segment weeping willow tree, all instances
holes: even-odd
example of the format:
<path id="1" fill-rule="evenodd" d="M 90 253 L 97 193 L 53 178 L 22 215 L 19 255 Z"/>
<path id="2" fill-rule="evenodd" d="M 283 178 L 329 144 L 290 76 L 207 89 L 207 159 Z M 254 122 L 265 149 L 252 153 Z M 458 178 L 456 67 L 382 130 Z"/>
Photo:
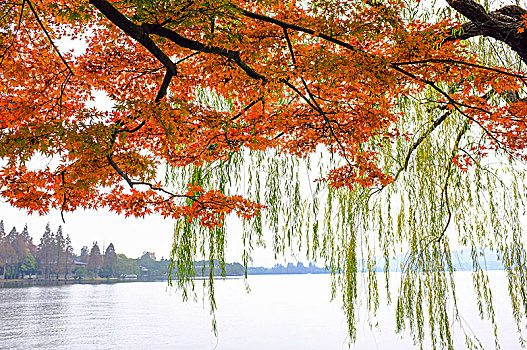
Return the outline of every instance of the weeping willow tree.
<path id="1" fill-rule="evenodd" d="M 466 348 L 484 348 L 477 335 L 465 331 L 457 303 L 454 265 L 451 247 L 469 250 L 472 264 L 472 280 L 480 317 L 488 320 L 494 330 L 495 346 L 499 348 L 498 329 L 488 271 L 484 265 L 484 252 L 495 252 L 505 269 L 519 344 L 525 346 L 524 329 L 527 313 L 527 274 L 522 221 L 525 214 L 526 179 L 525 164 L 507 150 L 493 146 L 493 135 L 482 125 L 471 121 L 462 110 L 455 110 L 441 101 L 443 91 L 455 93 L 457 84 L 447 83 L 438 87 L 428 86 L 413 94 L 399 96 L 396 109 L 401 117 L 395 125 L 401 136 L 394 142 L 380 136 L 367 142 L 381 151 L 376 163 L 384 173 L 393 175 L 394 181 L 382 186 L 336 188 L 323 178 L 332 170 L 347 162 L 330 147 L 319 146 L 316 152 L 300 158 L 278 148 L 256 151 L 247 149 L 229 154 L 227 161 L 210 162 L 204 166 L 168 167 L 166 182 L 181 192 L 188 183 L 196 183 L 205 189 L 219 188 L 226 195 L 239 194 L 267 207 L 261 215 L 244 224 L 242 262 L 246 269 L 251 262 L 251 253 L 257 245 L 272 249 L 276 258 L 285 257 L 291 248 L 297 248 L 310 261 L 322 262 L 332 275 L 332 296 L 341 296 L 351 343 L 355 340 L 360 305 L 367 305 L 369 318 L 375 318 L 378 309 L 395 302 L 396 332 L 409 331 L 415 343 L 422 348 L 428 339 L 433 348 L 453 348 L 453 329 L 457 326 L 464 330 Z M 175 227 L 170 274 L 187 299 L 195 288 L 194 278 L 202 271 L 193 262 L 204 258 L 224 269 L 228 226 L 210 230 L 188 217 L 179 220 Z M 467 42 L 469 49 L 484 66 L 522 67 L 522 62 L 506 43 L 482 37 Z M 436 5 L 421 8 L 410 5 L 404 10 L 405 21 L 430 20 L 452 15 L 450 9 L 435 10 Z M 200 90 L 193 102 L 218 111 L 234 110 L 231 103 L 209 90 Z M 489 90 L 481 98 L 503 105 L 519 100 L 519 95 Z M 216 331 L 214 287 L 214 269 L 209 269 L 209 278 L 202 283 L 207 290 Z M 386 298 L 380 299 L 377 266 L 382 266 Z M 401 271 L 397 279 L 397 293 L 393 296 L 391 268 Z M 403 261 L 395 261 L 394 257 L 403 255 Z M 461 28 L 455 35 L 464 35 Z M 472 77 L 458 77 L 461 81 Z"/>

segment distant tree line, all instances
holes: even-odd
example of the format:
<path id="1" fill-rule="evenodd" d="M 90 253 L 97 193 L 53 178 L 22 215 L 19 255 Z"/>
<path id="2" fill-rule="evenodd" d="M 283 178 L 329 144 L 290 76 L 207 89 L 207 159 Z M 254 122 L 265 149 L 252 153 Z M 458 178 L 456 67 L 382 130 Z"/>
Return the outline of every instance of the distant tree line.
<path id="1" fill-rule="evenodd" d="M 114 246 L 111 242 L 102 253 L 97 242 L 93 242 L 91 249 L 87 246 L 82 247 L 79 255 L 75 255 L 69 235 L 64 236 L 61 225 L 56 232 L 52 232 L 48 222 L 38 245 L 34 245 L 26 224 L 21 233 L 14 227 L 6 234 L 3 221 L 0 221 L 0 279 L 21 279 L 26 278 L 53 279 L 114 278 L 112 277 L 135 278 L 146 280 L 153 280 L 166 279 L 170 261 L 165 259 L 157 260 L 154 253 L 145 251 L 141 257 L 136 259 L 126 257 L 124 254 L 117 254 Z M 310 264 L 306 266 L 299 262 L 295 265 L 289 263 L 286 267 L 278 264 L 271 268 L 257 267 L 249 267 L 247 272 L 240 263 L 225 264 L 221 267 L 218 261 L 214 261 L 214 275 L 238 276 L 258 274 L 288 274 L 327 273 L 328 271 Z M 211 265 L 209 261 L 198 261 L 194 263 L 195 277 L 207 277 L 210 272 Z"/>
<path id="2" fill-rule="evenodd" d="M 168 260 L 155 261 L 154 253 L 144 252 L 142 257 L 138 259 L 129 258 L 122 254 L 117 254 L 114 246 L 111 242 L 102 254 L 97 242 L 93 242 L 91 249 L 86 246 L 82 247 L 79 255 L 75 255 L 69 235 L 64 236 L 61 225 L 56 232 L 52 232 L 48 222 L 38 245 L 34 244 L 33 239 L 29 234 L 27 226 L 19 233 L 15 226 L 6 234 L 3 219 L 0 223 L 0 279 L 18 279 L 29 278 L 50 279 L 93 278 L 98 277 L 105 278 L 120 277 L 139 278 L 143 276 L 151 278 L 165 276 L 168 266 Z"/>

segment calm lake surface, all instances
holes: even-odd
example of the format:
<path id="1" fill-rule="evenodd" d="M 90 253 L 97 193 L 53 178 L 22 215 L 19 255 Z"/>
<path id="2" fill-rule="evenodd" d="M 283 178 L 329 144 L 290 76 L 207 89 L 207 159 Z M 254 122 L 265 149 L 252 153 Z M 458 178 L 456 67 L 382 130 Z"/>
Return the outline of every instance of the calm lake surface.
<path id="1" fill-rule="evenodd" d="M 330 303 L 330 277 L 326 275 L 277 275 L 273 276 L 248 276 L 251 292 L 247 295 L 243 279 L 216 280 L 218 338 L 212 335 L 208 301 L 182 302 L 178 290 L 168 288 L 165 282 L 89 285 L 74 285 L 0 289 L 0 349 L 245 349 L 348 349 L 347 325 L 340 307 L 340 299 Z M 363 310 L 359 314 L 361 321 L 357 328 L 357 342 L 351 347 L 357 349 L 416 349 L 408 335 L 403 338 L 393 332 L 395 327 L 393 306 L 385 306 L 382 302 L 377 316 L 378 327 L 370 328 Z M 466 329 L 479 335 L 485 349 L 494 349 L 492 329 L 487 322 L 479 319 L 473 295 L 470 291 L 471 280 L 470 273 L 458 272 L 456 276 L 460 298 L 459 303 Z M 502 349 L 519 349 L 518 338 L 510 312 L 505 275 L 501 272 L 490 272 L 497 318 Z M 459 329 L 454 332 L 457 348 L 464 349 L 464 336 Z M 393 285 L 397 285 L 398 275 L 393 273 Z M 198 295 L 202 295 L 199 281 Z"/>

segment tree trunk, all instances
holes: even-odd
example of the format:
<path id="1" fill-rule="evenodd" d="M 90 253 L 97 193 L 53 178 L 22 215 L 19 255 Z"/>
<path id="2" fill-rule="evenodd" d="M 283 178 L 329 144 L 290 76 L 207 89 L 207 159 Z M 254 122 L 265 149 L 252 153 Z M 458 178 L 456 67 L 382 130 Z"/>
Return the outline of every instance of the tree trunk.
<path id="1" fill-rule="evenodd" d="M 472 0 L 447 0 L 447 4 L 465 17 L 470 21 L 463 25 L 460 32 L 454 32 L 444 41 L 462 40 L 477 36 L 484 36 L 493 38 L 507 44 L 513 51 L 517 52 L 524 63 L 527 63 L 527 30 L 523 30 L 525 27 L 523 16 L 527 14 L 526 10 L 518 6 L 513 5 L 505 6 L 500 9 L 491 12 L 487 12 L 484 7 Z"/>

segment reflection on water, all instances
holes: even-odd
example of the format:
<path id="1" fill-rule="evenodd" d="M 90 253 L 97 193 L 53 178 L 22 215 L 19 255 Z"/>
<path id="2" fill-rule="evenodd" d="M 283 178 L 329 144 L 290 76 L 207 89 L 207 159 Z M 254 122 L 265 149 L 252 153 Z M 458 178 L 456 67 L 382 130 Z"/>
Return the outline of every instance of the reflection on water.
<path id="1" fill-rule="evenodd" d="M 242 279 L 217 280 L 216 285 L 218 308 L 217 314 L 219 335 L 216 339 L 211 332 L 211 321 L 206 300 L 183 303 L 176 291 L 168 289 L 163 282 L 98 285 L 73 285 L 0 289 L 0 349 L 248 349 L 347 349 L 347 326 L 338 301 L 330 302 L 329 275 L 292 275 L 286 276 L 249 276 L 251 293 L 247 294 Z M 407 349 L 413 347 L 410 337 L 401 338 L 393 333 L 395 327 L 393 307 L 381 305 L 378 315 L 379 329 L 371 329 L 365 320 L 357 328 L 358 341 L 353 348 L 362 349 Z M 502 289 L 494 292 L 497 313 L 503 349 L 519 349 L 507 299 L 498 297 L 506 291 L 503 272 L 494 272 L 495 286 Z M 475 307 L 469 307 L 467 302 L 461 302 L 467 327 L 482 335 L 483 344 L 493 349 L 493 340 L 488 323 L 480 321 Z M 470 284 L 470 274 L 459 273 L 461 298 L 472 301 L 472 296 L 464 292 Z M 463 335 L 455 331 L 456 344 L 463 348 Z M 364 320 L 365 314 L 361 311 L 359 318 Z"/>

